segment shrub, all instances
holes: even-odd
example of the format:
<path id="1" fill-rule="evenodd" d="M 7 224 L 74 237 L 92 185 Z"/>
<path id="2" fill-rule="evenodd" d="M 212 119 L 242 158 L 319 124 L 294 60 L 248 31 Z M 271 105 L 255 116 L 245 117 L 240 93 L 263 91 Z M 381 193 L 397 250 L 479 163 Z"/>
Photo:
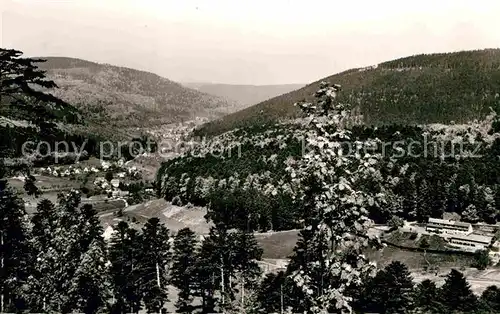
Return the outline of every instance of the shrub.
<path id="1" fill-rule="evenodd" d="M 477 268 L 477 269 L 482 270 L 486 269 L 491 263 L 491 262 L 488 251 L 486 250 L 477 250 L 475 254 L 475 258 L 473 264 L 470 266 Z"/>
<path id="2" fill-rule="evenodd" d="M 175 196 L 172 200 L 171 203 L 172 201 L 172 205 L 179 206 L 183 206 L 183 204 L 181 198 L 179 196 Z"/>

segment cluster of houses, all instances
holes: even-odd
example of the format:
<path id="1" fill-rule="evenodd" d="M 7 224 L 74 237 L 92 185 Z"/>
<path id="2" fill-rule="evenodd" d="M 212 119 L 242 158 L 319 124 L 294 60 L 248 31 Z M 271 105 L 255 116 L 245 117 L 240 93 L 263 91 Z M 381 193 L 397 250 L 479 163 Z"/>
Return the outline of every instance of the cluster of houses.
<path id="1" fill-rule="evenodd" d="M 437 234 L 447 241 L 450 245 L 466 251 L 487 250 L 491 248 L 497 248 L 500 246 L 498 242 L 493 243 L 495 228 L 489 225 L 485 225 L 475 230 L 470 223 L 456 221 L 443 219 L 429 218 L 426 228 L 426 232 Z"/>
<path id="2" fill-rule="evenodd" d="M 106 172 L 113 167 L 119 169 L 121 168 L 127 171 L 117 173 L 117 176 L 124 179 L 127 174 L 133 176 L 137 175 L 139 173 L 138 169 L 134 166 L 125 168 L 125 163 L 123 159 L 121 159 L 113 163 L 105 161 L 101 161 L 101 165 L 97 167 L 93 166 L 86 167 L 82 167 L 78 165 L 70 165 L 69 167 L 65 167 L 57 166 L 37 169 L 40 174 L 48 175 L 56 177 L 68 177 L 82 174 Z"/>

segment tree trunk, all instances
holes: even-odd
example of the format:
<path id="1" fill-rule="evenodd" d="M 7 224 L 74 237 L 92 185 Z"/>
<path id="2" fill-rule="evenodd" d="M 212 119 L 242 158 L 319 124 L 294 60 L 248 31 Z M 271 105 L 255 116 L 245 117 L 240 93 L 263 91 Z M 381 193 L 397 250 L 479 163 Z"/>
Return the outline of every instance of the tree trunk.
<path id="1" fill-rule="evenodd" d="M 283 285 L 281 282 L 280 289 L 280 308 L 281 312 L 279 313 L 283 314 L 283 306 L 284 308 L 283 303 Z"/>
<path id="2" fill-rule="evenodd" d="M 221 298 L 223 306 L 224 304 L 224 297 L 225 291 L 224 274 L 223 259 L 221 256 Z"/>
<path id="3" fill-rule="evenodd" d="M 244 300 L 245 292 L 245 286 L 244 288 L 245 281 L 243 277 L 242 279 L 242 284 L 241 282 L 242 288 L 241 286 L 242 292 L 241 299 L 242 307 L 244 310 L 245 306 Z"/>
<path id="4" fill-rule="evenodd" d="M 161 288 L 160 279 L 160 274 L 158 262 L 156 263 L 156 267 L 157 283 L 159 288 Z"/>
<path id="5" fill-rule="evenodd" d="M 4 299 L 3 288 L 2 291 L 0 293 L 0 313 L 3 313 L 4 311 Z M 4 250 L 3 247 L 4 243 L 3 232 L 4 231 L 0 232 L 0 246 L 2 249 L 2 253 Z M 4 265 L 4 258 L 3 253 L 0 259 L 0 268 L 2 271 L 3 273 Z"/>

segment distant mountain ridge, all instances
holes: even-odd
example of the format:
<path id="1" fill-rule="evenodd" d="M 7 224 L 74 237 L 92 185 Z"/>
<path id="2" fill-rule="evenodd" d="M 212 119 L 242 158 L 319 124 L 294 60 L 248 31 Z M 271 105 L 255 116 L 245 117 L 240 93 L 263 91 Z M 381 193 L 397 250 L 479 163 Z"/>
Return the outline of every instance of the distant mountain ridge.
<path id="1" fill-rule="evenodd" d="M 480 50 L 433 54 L 423 54 L 402 58 L 363 68 L 357 68 L 338 73 L 312 83 L 300 89 L 278 96 L 206 124 L 197 130 L 195 135 L 216 135 L 237 128 L 274 123 L 280 120 L 297 118 L 300 114 L 298 108 L 294 107 L 294 103 L 304 100 L 311 100 L 321 81 L 326 81 L 342 85 L 342 90 L 338 97 L 339 101 L 353 105 L 365 125 L 409 124 L 448 123 L 452 121 L 461 123 L 484 118 L 490 111 L 490 107 L 497 107 L 500 103 L 500 49 L 485 49 Z"/>
<path id="2" fill-rule="evenodd" d="M 221 97 L 230 101 L 234 101 L 245 106 L 253 105 L 266 100 L 301 88 L 305 86 L 305 84 L 291 84 L 269 85 L 252 85 L 230 84 L 208 83 L 181 83 L 185 86 L 202 92 Z"/>
<path id="3" fill-rule="evenodd" d="M 80 59 L 63 57 L 41 57 L 48 61 L 40 64 L 40 68 L 47 71 L 47 77 L 53 80 L 58 84 L 59 88 L 49 92 L 85 111 L 97 112 L 96 116 L 105 116 L 108 123 L 126 127 L 141 127 L 190 120 L 197 116 L 212 118 L 216 118 L 235 111 L 241 107 L 222 98 L 184 87 L 180 84 L 153 73 L 129 68 L 97 63 Z"/>

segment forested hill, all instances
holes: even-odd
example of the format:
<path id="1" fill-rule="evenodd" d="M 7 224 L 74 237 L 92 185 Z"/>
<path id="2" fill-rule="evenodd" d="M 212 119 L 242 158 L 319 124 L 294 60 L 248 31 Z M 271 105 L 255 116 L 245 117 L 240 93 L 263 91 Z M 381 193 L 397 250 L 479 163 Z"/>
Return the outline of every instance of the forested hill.
<path id="1" fill-rule="evenodd" d="M 78 107 L 89 115 L 94 114 L 107 117 L 107 123 L 112 122 L 119 126 L 145 126 L 189 120 L 197 116 L 214 118 L 238 110 L 235 105 L 221 98 L 184 87 L 177 83 L 152 73 L 128 68 L 96 63 L 84 60 L 64 57 L 41 57 L 48 61 L 40 64 L 40 68 L 47 71 L 47 77 L 55 81 L 60 88 L 50 91 L 56 96 Z"/>
<path id="2" fill-rule="evenodd" d="M 304 99 L 311 100 L 321 81 L 335 82 L 342 85 L 342 92 L 339 96 L 340 102 L 347 102 L 354 106 L 361 115 L 365 125 L 447 123 L 453 121 L 460 123 L 483 118 L 488 114 L 489 110 L 500 102 L 500 49 L 481 50 L 434 54 L 425 54 L 408 57 L 386 62 L 370 67 L 353 69 L 324 78 L 295 91 L 276 97 L 204 125 L 197 131 L 197 135 L 216 135 L 235 128 L 267 123 L 282 119 L 293 118 L 299 115 L 299 110 L 292 105 Z"/>

